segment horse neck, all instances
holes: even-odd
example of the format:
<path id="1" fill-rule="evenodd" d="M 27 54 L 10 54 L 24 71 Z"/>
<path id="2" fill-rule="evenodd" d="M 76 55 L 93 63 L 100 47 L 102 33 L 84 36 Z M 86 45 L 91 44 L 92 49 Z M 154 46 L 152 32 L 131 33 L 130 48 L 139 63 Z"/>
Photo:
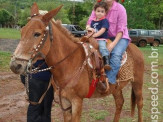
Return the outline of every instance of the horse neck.
<path id="1" fill-rule="evenodd" d="M 55 78 L 55 79 L 60 80 L 65 79 L 69 77 L 81 66 L 84 61 L 85 57 L 84 51 L 81 45 L 76 43 L 72 42 L 69 37 L 65 37 L 68 35 L 66 35 L 58 28 L 54 25 L 53 26 L 53 41 L 51 47 L 51 48 L 48 55 L 46 59 L 48 65 L 51 66 L 56 66 L 52 71 L 52 73 Z M 72 53 L 75 49 L 76 51 L 73 53 Z M 65 59 L 63 58 L 68 57 Z M 64 60 L 61 62 L 59 61 Z M 59 64 L 57 63 L 60 62 Z"/>

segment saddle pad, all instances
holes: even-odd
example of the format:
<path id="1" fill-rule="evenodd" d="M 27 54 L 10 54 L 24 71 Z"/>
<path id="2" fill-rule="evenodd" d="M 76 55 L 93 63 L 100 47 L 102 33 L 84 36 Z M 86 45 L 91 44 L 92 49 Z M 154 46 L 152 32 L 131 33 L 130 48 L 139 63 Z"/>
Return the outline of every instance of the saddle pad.
<path id="1" fill-rule="evenodd" d="M 121 64 L 122 67 L 126 62 L 127 60 L 127 52 L 125 51 L 122 57 Z"/>
<path id="2" fill-rule="evenodd" d="M 132 57 L 128 54 L 127 53 L 126 51 L 122 61 L 121 67 L 118 73 L 117 78 L 117 82 L 124 81 L 134 81 L 133 70 L 133 61 Z"/>
<path id="3" fill-rule="evenodd" d="M 128 51 L 125 51 L 122 57 L 121 66 L 117 76 L 117 82 L 123 81 L 127 81 L 129 80 L 134 81 L 133 72 L 133 62 L 132 57 L 126 52 Z M 87 44 L 83 44 L 84 49 L 86 54 L 87 57 L 88 55 L 89 50 L 88 52 L 88 46 Z M 87 59 L 88 66 L 92 69 L 93 69 L 93 67 L 92 62 L 90 58 Z"/>

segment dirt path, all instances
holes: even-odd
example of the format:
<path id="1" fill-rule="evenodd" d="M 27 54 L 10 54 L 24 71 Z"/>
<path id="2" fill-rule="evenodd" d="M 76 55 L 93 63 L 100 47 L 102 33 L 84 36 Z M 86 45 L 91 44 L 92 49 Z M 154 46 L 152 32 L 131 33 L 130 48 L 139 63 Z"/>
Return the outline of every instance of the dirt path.
<path id="1" fill-rule="evenodd" d="M 9 72 L 0 72 L 0 122 L 11 122 L 15 121 L 20 122 L 25 122 L 26 120 L 26 109 L 28 104 L 25 99 L 25 95 L 24 88 L 23 84 L 20 81 L 19 76 Z"/>
<path id="2" fill-rule="evenodd" d="M 16 75 L 11 72 L 0 72 L 0 122 L 26 122 L 26 114 L 28 103 L 25 98 L 26 95 L 25 90 L 23 85 L 20 81 L 19 75 Z M 105 106 L 111 101 L 107 101 L 103 99 L 89 99 L 91 100 L 86 99 L 84 100 L 82 118 L 82 122 L 94 122 L 96 121 L 91 120 L 90 116 L 88 113 L 98 114 L 101 112 L 105 111 L 106 112 L 109 108 L 109 112 L 111 110 L 113 113 L 115 110 L 112 105 L 108 107 Z M 62 112 L 60 108 L 57 104 L 54 103 L 53 105 L 52 112 L 52 119 L 56 121 L 54 122 L 62 122 L 63 120 Z M 105 122 L 111 121 L 112 121 L 113 117 L 113 114 L 110 114 L 105 118 Z M 129 110 L 122 112 L 122 116 L 129 116 Z M 97 120 L 96 122 L 104 122 L 104 121 L 99 121 Z M 99 110 L 100 112 L 97 111 L 97 112 L 94 110 Z"/>
<path id="3" fill-rule="evenodd" d="M 17 44 L 18 46 L 19 40 L 5 39 L 0 39 L 0 51 L 6 51 L 13 52 L 16 48 Z"/>

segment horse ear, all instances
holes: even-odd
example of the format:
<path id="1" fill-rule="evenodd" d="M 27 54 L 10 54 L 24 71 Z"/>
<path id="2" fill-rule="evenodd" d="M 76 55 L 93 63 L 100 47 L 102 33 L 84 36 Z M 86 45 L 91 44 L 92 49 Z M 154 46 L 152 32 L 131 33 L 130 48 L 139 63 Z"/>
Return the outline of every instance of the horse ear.
<path id="1" fill-rule="evenodd" d="M 32 17 L 39 14 L 39 9 L 37 3 L 33 3 L 33 4 L 31 8 L 31 12 L 30 16 Z"/>
<path id="2" fill-rule="evenodd" d="M 63 6 L 62 4 L 61 6 L 60 6 L 57 8 L 48 12 L 48 13 L 43 16 L 42 21 L 47 25 L 52 18 L 58 13 Z"/>

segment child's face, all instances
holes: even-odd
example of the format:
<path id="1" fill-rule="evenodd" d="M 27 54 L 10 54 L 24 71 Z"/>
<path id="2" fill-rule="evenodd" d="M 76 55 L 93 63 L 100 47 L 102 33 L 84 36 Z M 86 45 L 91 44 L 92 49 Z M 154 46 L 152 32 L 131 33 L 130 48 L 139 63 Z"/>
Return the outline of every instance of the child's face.
<path id="1" fill-rule="evenodd" d="M 96 18 L 97 20 L 101 18 L 106 15 L 106 12 L 104 8 L 100 7 L 96 8 L 95 12 Z"/>

